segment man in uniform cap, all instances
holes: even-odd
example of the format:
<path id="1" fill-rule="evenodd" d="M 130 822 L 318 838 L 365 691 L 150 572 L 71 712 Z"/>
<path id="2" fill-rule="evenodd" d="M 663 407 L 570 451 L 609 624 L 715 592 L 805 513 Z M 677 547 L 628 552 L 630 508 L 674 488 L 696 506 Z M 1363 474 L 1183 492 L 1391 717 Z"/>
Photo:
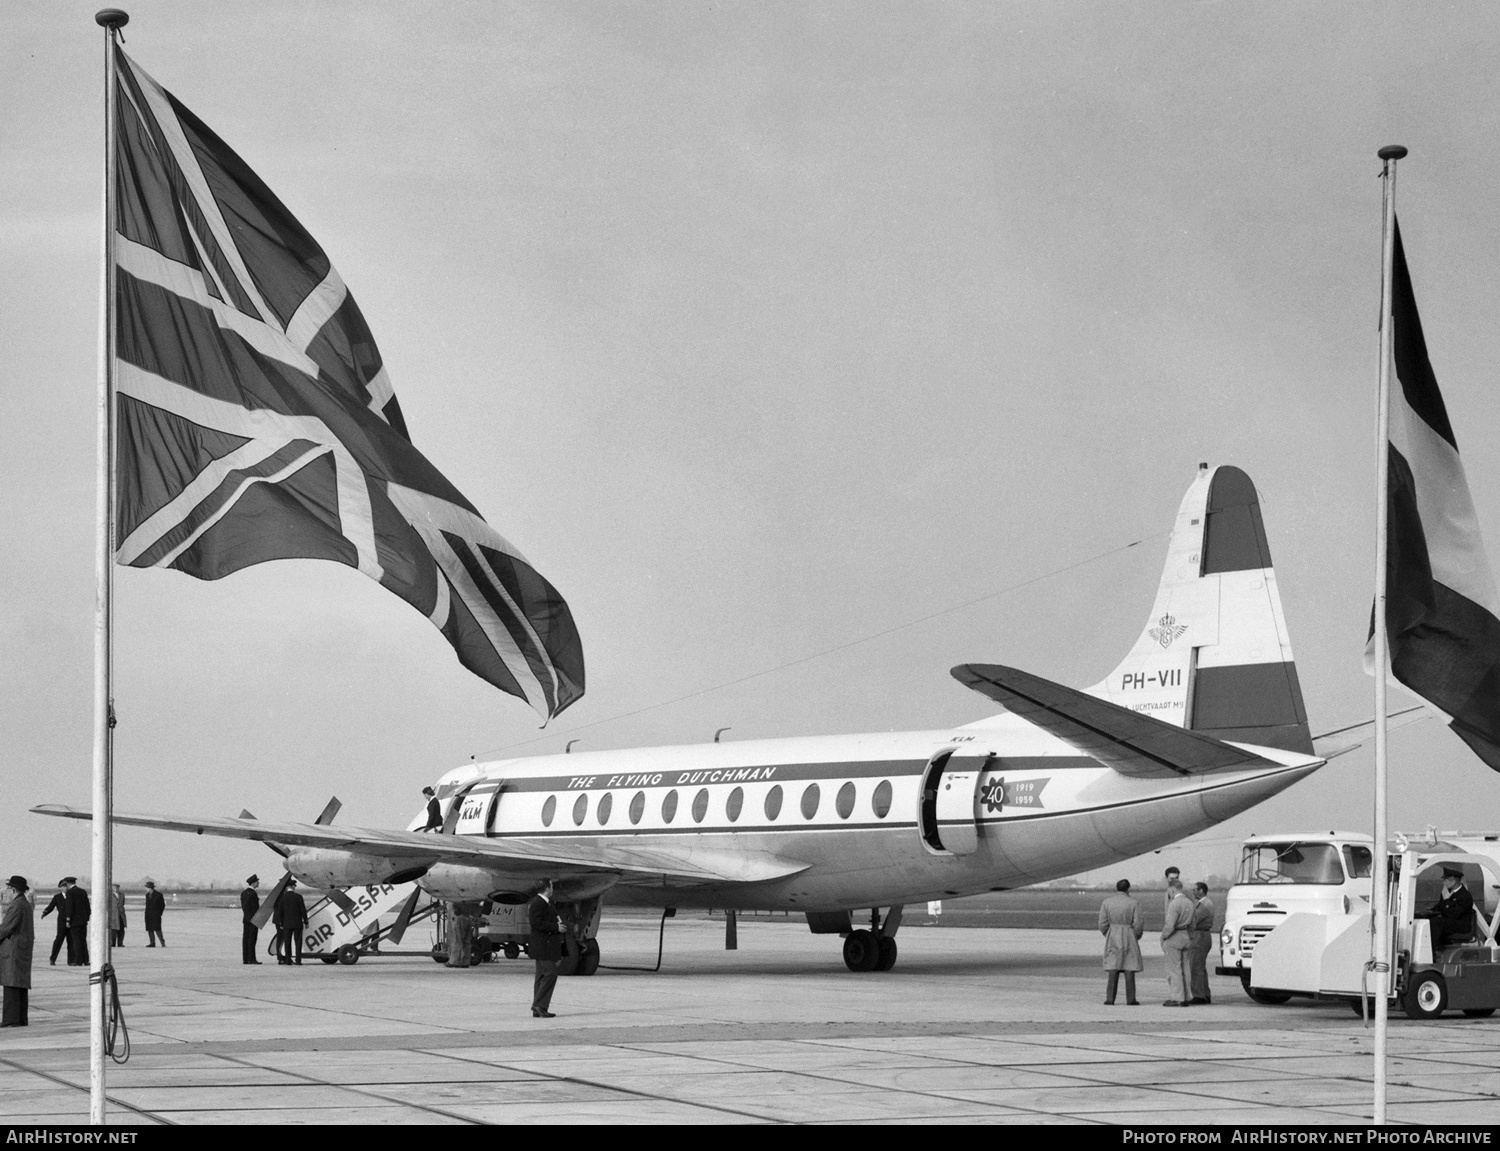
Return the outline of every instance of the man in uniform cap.
<path id="1" fill-rule="evenodd" d="M 67 918 L 64 910 L 67 881 L 63 880 L 58 883 L 58 889 L 42 914 L 42 918 L 57 912 L 56 931 L 50 954 L 50 964 L 55 965 L 59 953 L 68 941 Z"/>
<path id="2" fill-rule="evenodd" d="M 1443 897 L 1427 911 L 1418 913 L 1418 918 L 1428 918 L 1431 922 L 1432 947 L 1436 952 L 1456 937 L 1472 936 L 1474 926 L 1474 904 L 1472 896 L 1463 883 L 1464 876 L 1461 869 L 1445 866 L 1442 870 Z"/>
<path id="3" fill-rule="evenodd" d="M 89 966 L 90 960 L 87 939 L 87 928 L 91 913 L 91 907 L 88 892 L 78 885 L 76 878 L 69 876 L 62 881 L 66 886 L 64 909 L 67 918 L 69 935 L 68 962 L 69 966 Z"/>
<path id="4" fill-rule="evenodd" d="M 260 899 L 256 891 L 259 883 L 258 875 L 252 874 L 246 881 L 246 887 L 240 894 L 243 924 L 242 937 L 242 964 L 260 964 L 256 955 L 256 949 L 259 929 L 254 924 L 253 920 L 260 907 Z"/>

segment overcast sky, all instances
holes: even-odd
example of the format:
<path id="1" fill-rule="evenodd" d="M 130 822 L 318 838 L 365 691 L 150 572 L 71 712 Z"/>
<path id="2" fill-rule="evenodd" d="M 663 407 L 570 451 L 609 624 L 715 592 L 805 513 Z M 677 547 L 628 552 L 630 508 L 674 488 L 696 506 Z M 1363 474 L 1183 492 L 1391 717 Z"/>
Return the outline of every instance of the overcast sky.
<path id="1" fill-rule="evenodd" d="M 1404 143 L 1399 206 L 1419 304 L 1492 556 L 1500 542 L 1500 211 L 1500 10 L 1470 3 L 291 3 L 134 3 L 125 50 L 236 149 L 322 243 L 370 322 L 417 445 L 569 600 L 584 642 L 588 694 L 543 732 L 530 709 L 465 672 L 425 617 L 350 568 L 309 561 L 270 563 L 206 584 L 172 571 L 121 569 L 117 586 L 118 808 L 309 819 L 336 793 L 345 823 L 390 827 L 412 817 L 423 785 L 477 753 L 599 748 L 769 736 L 952 726 L 994 710 L 947 674 L 959 662 L 1004 662 L 1080 687 L 1111 670 L 1146 621 L 1175 510 L 1200 461 L 1240 465 L 1257 482 L 1314 733 L 1368 718 L 1373 691 L 1360 666 L 1373 576 L 1373 445 L 1380 226 L 1379 146 Z M 0 316 L 5 366 L 0 395 L 0 779 L 0 869 L 43 884 L 88 871 L 88 828 L 25 814 L 34 803 L 89 803 L 94 462 L 103 46 L 92 3 L 8 4 L 0 15 Z M 1500 828 L 1500 780 L 1438 721 L 1392 735 L 1392 826 Z M 1229 871 L 1248 831 L 1371 826 L 1372 755 L 1351 753 L 1260 808 L 1123 873 Z M 279 868 L 263 846 L 127 829 L 117 835 L 116 877 L 238 878 Z"/>

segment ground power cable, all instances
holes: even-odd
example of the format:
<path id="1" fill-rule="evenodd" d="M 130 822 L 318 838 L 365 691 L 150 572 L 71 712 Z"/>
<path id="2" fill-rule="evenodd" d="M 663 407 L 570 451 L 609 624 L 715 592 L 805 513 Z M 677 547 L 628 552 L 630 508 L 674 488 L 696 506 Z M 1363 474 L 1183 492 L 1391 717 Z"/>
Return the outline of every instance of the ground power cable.
<path id="1" fill-rule="evenodd" d="M 90 975 L 90 984 L 96 986 L 102 983 L 106 986 L 108 996 L 107 1015 L 105 1022 L 105 1052 L 116 1064 L 128 1063 L 131 1048 L 129 1034 L 120 1001 L 116 972 L 112 964 L 104 963 L 98 972 Z"/>
<path id="2" fill-rule="evenodd" d="M 676 917 L 676 908 L 664 908 L 660 919 L 658 945 L 658 954 L 655 966 L 649 968 L 641 966 L 622 966 L 599 964 L 600 969 L 616 971 L 632 971 L 652 973 L 659 972 L 663 956 L 665 922 L 669 918 Z"/>
<path id="3" fill-rule="evenodd" d="M 1169 531 L 1160 531 L 1142 537 L 1130 543 L 1105 550 L 1068 564 L 965 601 L 781 664 L 669 699 L 586 723 L 562 733 L 549 733 L 480 753 L 471 757 L 498 755 L 564 735 L 585 731 L 674 705 L 761 678 L 859 646 L 904 630 L 972 607 L 1081 568 L 1169 535 Z"/>

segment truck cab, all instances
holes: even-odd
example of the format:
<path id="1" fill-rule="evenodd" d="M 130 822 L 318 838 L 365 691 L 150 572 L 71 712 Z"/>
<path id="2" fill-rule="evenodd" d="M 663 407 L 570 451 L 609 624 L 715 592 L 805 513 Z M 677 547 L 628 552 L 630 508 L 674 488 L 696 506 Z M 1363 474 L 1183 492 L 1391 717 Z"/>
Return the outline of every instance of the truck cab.
<path id="1" fill-rule="evenodd" d="M 1325 833 L 1253 835 L 1243 843 L 1236 881 L 1227 893 L 1220 962 L 1216 974 L 1238 976 L 1249 997 L 1259 1002 L 1285 1002 L 1287 995 L 1251 987 L 1251 972 L 1256 945 L 1290 915 L 1302 912 L 1323 915 L 1358 914 L 1369 910 L 1373 861 L 1373 839 L 1363 833 L 1330 831 Z"/>

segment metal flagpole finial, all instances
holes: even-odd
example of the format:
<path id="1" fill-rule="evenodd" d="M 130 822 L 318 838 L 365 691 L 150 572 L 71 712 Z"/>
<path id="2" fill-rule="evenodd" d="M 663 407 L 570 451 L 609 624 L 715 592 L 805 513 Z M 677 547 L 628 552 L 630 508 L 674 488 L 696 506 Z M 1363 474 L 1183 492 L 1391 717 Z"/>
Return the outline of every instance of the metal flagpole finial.
<path id="1" fill-rule="evenodd" d="M 128 24 L 130 17 L 124 10 L 113 8 L 108 8 L 98 11 L 95 15 L 96 23 L 105 28 L 112 30 L 117 30 Z"/>
<path id="2" fill-rule="evenodd" d="M 1380 159 L 1388 161 L 1391 160 L 1398 160 L 1408 155 L 1408 149 L 1400 145 L 1389 145 L 1380 149 L 1377 154 Z"/>

